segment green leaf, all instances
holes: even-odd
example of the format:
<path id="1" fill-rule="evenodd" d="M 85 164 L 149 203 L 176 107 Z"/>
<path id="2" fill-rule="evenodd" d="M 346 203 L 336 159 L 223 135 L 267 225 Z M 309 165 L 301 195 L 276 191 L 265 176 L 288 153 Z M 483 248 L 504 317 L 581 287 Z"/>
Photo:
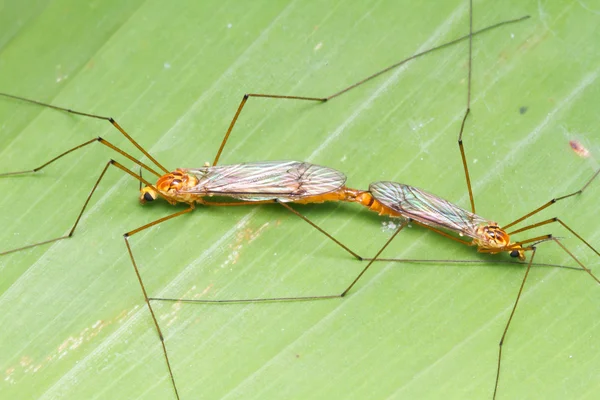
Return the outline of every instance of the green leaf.
<path id="1" fill-rule="evenodd" d="M 0 91 L 113 118 L 168 169 L 200 166 L 212 160 L 244 92 L 324 97 L 416 52 L 468 33 L 468 2 L 431 2 L 231 1 L 209 2 L 6 2 L 0 14 Z M 154 302 L 181 399 L 339 399 L 490 398 L 494 387 L 498 344 L 526 268 L 484 263 L 489 260 L 508 260 L 508 255 L 484 255 L 416 226 L 401 234 L 382 256 L 416 259 L 481 260 L 480 264 L 440 262 L 428 264 L 377 262 L 344 299 L 289 303 L 204 305 Z M 0 397 L 26 399 L 175 398 L 159 340 L 121 235 L 182 208 L 159 203 L 138 205 L 138 182 L 111 166 L 101 182 L 72 238 L 0 257 L 0 363 L 3 373 Z M 504 225 L 556 197 L 578 190 L 596 169 L 600 59 L 597 49 L 598 11 L 589 3 L 475 1 L 473 29 L 529 14 L 533 18 L 473 38 L 472 110 L 463 136 L 478 214 Z M 348 186 L 366 189 L 371 181 L 390 180 L 416 185 L 469 209 L 464 175 L 456 142 L 467 97 L 468 43 L 463 42 L 407 64 L 326 103 L 250 98 L 220 159 L 222 164 L 261 160 L 298 159 L 334 167 L 348 174 Z M 133 235 L 130 241 L 149 296 L 224 299 L 332 294 L 341 293 L 365 265 L 280 206 L 197 208 L 194 212 Z M 600 296 L 597 285 L 585 272 L 537 266 L 531 271 L 505 343 L 498 398 L 593 398 L 599 391 L 600 353 L 598 343 Z M 0 178 L 0 252 L 67 234 L 108 159 L 115 158 L 137 171 L 134 164 L 96 142 L 35 174 Z M 3 98 L 0 102 L 0 173 L 33 168 L 76 145 L 100 135 L 139 158 L 140 154 L 108 123 Z M 294 207 L 363 257 L 372 256 L 393 233 L 386 219 L 353 204 L 320 204 Z M 596 181 L 583 194 L 560 202 L 532 218 L 532 223 L 557 216 L 594 246 L 600 246 L 595 214 L 600 186 Z M 598 256 L 557 223 L 524 232 L 520 239 L 554 233 L 584 264 L 597 271 Z M 576 266 L 575 262 L 553 242 L 539 245 L 534 261 Z M 588 158 L 577 157 L 568 142 L 576 139 L 592 153 Z"/>

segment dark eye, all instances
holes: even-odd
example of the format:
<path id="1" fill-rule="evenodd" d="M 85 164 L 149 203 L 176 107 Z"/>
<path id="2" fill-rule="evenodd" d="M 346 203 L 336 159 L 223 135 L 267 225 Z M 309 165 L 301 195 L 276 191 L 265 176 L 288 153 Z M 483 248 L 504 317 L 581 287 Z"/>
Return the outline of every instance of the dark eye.
<path id="1" fill-rule="evenodd" d="M 155 200 L 150 193 L 146 192 L 145 194 L 144 192 L 144 200 L 148 202 L 150 202 Z"/>
<path id="2" fill-rule="evenodd" d="M 514 250 L 510 252 L 510 256 L 514 258 L 520 257 L 519 256 L 519 252 L 516 250 Z"/>

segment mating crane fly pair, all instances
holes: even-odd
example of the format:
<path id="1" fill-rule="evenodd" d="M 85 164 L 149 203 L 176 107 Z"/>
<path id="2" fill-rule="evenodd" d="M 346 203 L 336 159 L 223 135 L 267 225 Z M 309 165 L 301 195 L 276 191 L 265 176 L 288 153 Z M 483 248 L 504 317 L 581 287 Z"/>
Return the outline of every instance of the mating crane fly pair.
<path id="1" fill-rule="evenodd" d="M 459 243 L 476 247 L 479 252 L 494 254 L 505 252 L 521 261 L 526 261 L 526 252 L 531 252 L 524 277 L 500 343 L 493 395 L 495 397 L 499 385 L 503 343 L 519 300 L 536 252 L 536 244 L 546 241 L 554 241 L 586 272 L 596 281 L 600 282 L 585 265 L 558 240 L 550 234 L 512 242 L 510 236 L 535 228 L 557 222 L 598 255 L 598 251 L 559 218 L 552 218 L 509 232 L 508 228 L 522 222 L 560 200 L 566 199 L 582 192 L 596 176 L 598 172 L 578 191 L 552 200 L 507 225 L 501 226 L 476 214 L 462 137 L 463 131 L 470 107 L 470 62 L 469 67 L 469 94 L 459 136 L 459 146 L 471 202 L 470 212 L 421 189 L 400 183 L 381 181 L 372 183 L 366 191 L 345 187 L 346 175 L 334 169 L 300 161 L 271 161 L 253 162 L 231 165 L 217 165 L 220 155 L 247 100 L 252 97 L 323 102 L 330 100 L 412 59 L 468 38 L 470 50 L 473 36 L 497 27 L 521 21 L 528 17 L 503 22 L 473 33 L 471 20 L 470 34 L 450 42 L 415 55 L 366 78 L 328 97 L 310 97 L 258 94 L 249 94 L 244 96 L 226 133 L 212 165 L 194 169 L 167 170 L 145 150 L 112 118 L 72 110 L 0 92 L 2 96 L 86 117 L 108 121 L 155 165 L 161 173 L 100 137 L 90 140 L 66 151 L 40 166 L 31 170 L 3 173 L 0 177 L 36 172 L 69 154 L 95 142 L 105 145 L 155 176 L 157 180 L 153 183 L 113 159 L 108 162 L 92 188 L 71 229 L 67 235 L 3 251 L 3 255 L 67 238 L 72 236 L 93 194 L 110 166 L 115 166 L 146 185 L 140 190 L 140 202 L 145 203 L 162 198 L 172 204 L 185 203 L 190 207 L 142 226 L 125 234 L 126 247 L 158 335 L 176 398 L 181 398 L 163 335 L 151 301 L 176 301 L 200 303 L 235 303 L 330 299 L 344 297 L 371 266 L 400 231 L 412 222 Z M 148 295 L 128 238 L 151 227 L 192 211 L 196 203 L 209 206 L 234 206 L 278 203 L 310 224 L 356 258 L 369 261 L 343 292 L 337 294 L 291 297 L 210 300 L 157 298 Z M 361 257 L 289 205 L 288 203 L 320 203 L 332 201 L 357 203 L 382 215 L 401 219 L 401 224 L 373 258 Z M 235 201 L 213 201 L 212 197 L 233 199 Z"/>
<path id="2" fill-rule="evenodd" d="M 160 177 L 155 185 L 147 186 L 141 189 L 140 199 L 141 203 L 156 200 L 159 195 L 171 204 L 186 203 L 193 207 L 195 203 L 207 205 L 205 198 L 215 196 L 225 196 L 248 202 L 269 202 L 309 204 L 329 201 L 356 202 L 384 216 L 408 219 L 430 227 L 447 229 L 472 238 L 471 245 L 477 246 L 478 251 L 490 253 L 507 252 L 513 257 L 525 260 L 524 250 L 531 250 L 531 246 L 524 249 L 520 243 L 511 243 L 508 234 L 495 223 L 463 209 L 435 195 L 414 187 L 394 182 L 376 182 L 371 184 L 368 191 L 353 189 L 345 186 L 346 176 L 340 172 L 331 168 L 298 161 L 269 161 L 220 166 L 209 166 L 198 169 L 178 169 Z"/>

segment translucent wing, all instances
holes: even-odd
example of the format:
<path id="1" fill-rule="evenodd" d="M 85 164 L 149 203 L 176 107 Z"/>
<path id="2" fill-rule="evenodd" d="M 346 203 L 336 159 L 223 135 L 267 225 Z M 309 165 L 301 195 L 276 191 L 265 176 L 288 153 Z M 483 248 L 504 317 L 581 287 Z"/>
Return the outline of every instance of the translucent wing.
<path id="1" fill-rule="evenodd" d="M 393 182 L 376 182 L 371 184 L 369 189 L 374 198 L 386 206 L 400 213 L 404 216 L 429 226 L 445 228 L 476 239 L 476 227 L 493 223 L 479 216 L 461 208 L 439 197 L 415 187 Z"/>
<path id="2" fill-rule="evenodd" d="M 198 184 L 184 192 L 205 195 L 221 195 L 249 201 L 256 201 L 276 199 L 285 202 L 293 201 L 302 198 L 332 192 L 342 187 L 346 180 L 345 175 L 337 170 L 305 162 L 293 161 L 265 161 L 206 167 L 198 169 L 184 169 L 187 173 L 195 175 L 199 180 Z"/>

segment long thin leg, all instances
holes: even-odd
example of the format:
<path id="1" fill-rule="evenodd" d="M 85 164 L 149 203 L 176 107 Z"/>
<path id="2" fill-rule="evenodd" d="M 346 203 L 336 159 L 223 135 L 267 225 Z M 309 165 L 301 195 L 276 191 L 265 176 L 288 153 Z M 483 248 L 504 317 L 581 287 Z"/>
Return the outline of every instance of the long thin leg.
<path id="1" fill-rule="evenodd" d="M 130 246 L 128 241 L 129 237 L 145 229 L 189 212 L 193 210 L 191 206 L 187 209 L 183 210 L 171 215 L 157 220 L 138 228 L 124 234 L 124 238 L 128 252 L 148 308 L 150 312 L 156 329 L 160 339 L 163 352 L 176 398 L 180 399 L 165 344 L 163 335 L 152 307 L 149 301 L 148 296 Z M 91 198 L 109 167 L 112 165 L 124 171 L 140 181 L 150 185 L 142 176 L 134 173 L 116 161 L 110 160 L 106 164 L 88 196 L 68 234 L 55 238 L 36 243 L 10 250 L 0 253 L 0 256 L 45 244 L 68 238 L 72 236 Z M 38 167 L 31 170 L 8 173 L 0 175 L 15 175 L 38 171 L 55 161 L 72 152 L 97 141 L 113 149 L 126 156 L 143 167 L 156 174 L 152 169 L 134 159 L 126 153 L 116 148 L 111 144 L 101 138 L 95 138 L 64 152 Z"/>
<path id="2" fill-rule="evenodd" d="M 498 265 L 523 265 L 523 263 L 519 261 L 509 260 L 459 260 L 437 259 L 405 259 L 383 258 L 378 257 L 375 261 L 382 262 L 396 262 L 403 263 L 426 264 L 441 264 L 439 263 L 448 264 L 475 264 Z M 532 266 L 570 269 L 580 271 L 583 269 L 581 268 L 557 264 L 545 263 L 532 263 Z M 365 261 L 373 260 L 373 258 L 364 258 Z"/>
<path id="3" fill-rule="evenodd" d="M 458 139 L 458 144 L 464 171 L 470 202 L 472 213 L 476 213 L 475 205 L 468 166 L 462 138 L 466 121 L 468 116 L 470 113 L 470 108 L 472 84 L 472 48 L 473 26 L 473 7 L 472 0 L 470 0 L 469 7 L 470 11 L 469 16 L 469 53 L 468 60 L 467 99 L 466 110 L 462 121 Z"/>
<path id="4" fill-rule="evenodd" d="M 0 256 L 31 248 L 50 243 L 64 239 L 70 238 L 73 234 L 93 194 L 97 188 L 100 182 L 104 176 L 108 168 L 111 164 L 110 160 L 104 167 L 100 175 L 89 194 L 82 207 L 77 217 L 68 234 L 62 236 L 47 240 L 31 244 L 17 248 L 5 251 L 0 253 Z"/>
<path id="5" fill-rule="evenodd" d="M 409 224 L 410 220 L 407 220 L 402 222 L 392 236 L 388 239 L 384 245 L 376 254 L 373 258 L 346 289 L 341 295 L 341 297 L 345 296 L 352 288 L 357 282 L 377 259 L 393 240 L 400 232 L 404 228 Z"/>
<path id="6" fill-rule="evenodd" d="M 314 223 L 302 214 L 297 211 L 288 205 L 282 202 L 278 203 L 287 209 L 294 214 L 301 218 L 310 225 L 322 233 L 349 253 L 354 257 L 361 261 L 365 259 L 350 249 L 327 232 L 323 229 Z"/>
<path id="7" fill-rule="evenodd" d="M 191 204 L 188 208 L 180 211 L 168 216 L 156 220 L 128 232 L 123 235 L 130 259 L 144 296 L 145 301 L 151 315 L 161 343 L 161 345 L 174 391 L 177 399 L 180 399 L 171 366 L 163 335 L 152 307 L 150 303 L 148 295 L 129 243 L 129 238 L 137 233 L 166 221 L 170 220 L 179 216 L 190 212 L 194 209 Z M 143 178 L 116 161 L 110 160 L 107 164 L 104 171 L 108 168 L 109 165 L 113 165 L 135 178 L 147 183 Z"/>
<path id="8" fill-rule="evenodd" d="M 134 140 L 113 118 L 89 113 L 82 112 L 38 101 L 22 97 L 4 93 L 0 93 L 1 96 L 33 104 L 76 115 L 92 118 L 108 121 L 139 150 L 157 166 L 166 173 L 170 172 L 166 169 L 153 157 Z"/>
<path id="9" fill-rule="evenodd" d="M 526 281 L 535 255 L 536 250 L 534 247 L 531 256 L 521 284 L 514 304 L 506 325 L 499 344 L 498 359 L 496 377 L 493 394 L 493 399 L 495 399 L 497 393 L 500 375 L 501 362 L 502 356 L 502 347 L 504 343 L 511 322 L 516 311 L 517 306 L 523 291 L 524 286 Z"/>
<path id="10" fill-rule="evenodd" d="M 399 227 L 382 248 L 377 253 L 373 259 L 368 263 L 346 288 L 344 291 L 338 294 L 328 295 L 303 296 L 291 297 L 258 298 L 252 299 L 222 299 L 214 300 L 192 299 L 168 298 L 158 298 L 152 297 L 148 300 L 163 301 L 167 301 L 187 303 L 243 303 L 266 302 L 279 302 L 302 301 L 307 301 L 328 299 L 341 298 L 345 296 L 376 260 L 379 255 L 384 251 L 387 246 L 408 223 L 408 221 L 402 223 Z"/>
<path id="11" fill-rule="evenodd" d="M 569 198 L 576 195 L 582 194 L 596 177 L 600 174 L 600 169 L 598 169 L 592 176 L 591 178 L 587 180 L 585 184 L 578 190 L 566 195 L 556 198 L 552 199 L 538 208 L 530 212 L 508 224 L 502 227 L 503 230 L 515 225 L 536 214 L 559 201 Z"/>
<path id="12" fill-rule="evenodd" d="M 509 260 L 488 260 L 484 261 L 474 260 L 468 260 L 416 259 L 378 258 L 374 261 L 376 261 L 410 263 L 449 263 L 453 264 L 464 263 L 504 264 L 515 264 L 522 265 L 522 262 Z M 413 222 L 442 236 L 464 245 L 470 246 L 473 244 L 468 241 L 460 239 L 445 232 L 413 220 Z M 579 270 L 583 268 L 579 268 L 557 264 L 539 263 L 532 263 L 531 266 L 543 266 Z M 551 235 L 546 235 L 520 242 L 516 243 L 522 244 L 539 241 L 552 240 Z M 589 244 L 573 231 L 569 227 L 565 227 L 577 236 L 594 251 L 597 251 L 589 245 Z M 375 260 L 372 258 L 364 258 L 363 256 L 362 261 L 368 261 Z"/>
<path id="13" fill-rule="evenodd" d="M 129 242 L 130 237 L 144 230 L 192 211 L 193 207 L 190 206 L 189 208 L 159 219 L 135 229 L 124 234 L 124 239 L 132 265 L 144 296 L 145 302 L 151 315 L 154 325 L 160 340 L 165 360 L 168 370 L 170 379 L 177 399 L 180 399 L 168 354 L 163 333 L 158 322 L 158 320 L 151 304 L 151 300 L 156 301 L 169 301 L 171 300 L 183 302 L 198 302 L 223 303 L 241 302 L 280 301 L 305 300 L 315 300 L 320 299 L 335 298 L 344 296 L 348 289 L 340 295 L 326 296 L 320 296 L 289 298 L 260 299 L 248 300 L 233 300 L 211 301 L 191 300 L 152 298 L 148 296 L 144 283 Z M 293 211 L 289 206 L 285 205 L 285 207 Z M 231 203 L 232 206 L 239 203 Z M 357 278 L 351 286 L 356 282 Z M 366 270 L 366 267 L 361 274 Z"/>
<path id="14" fill-rule="evenodd" d="M 39 166 L 32 169 L 26 170 L 3 173 L 0 174 L 0 178 L 5 177 L 21 175 L 31 173 L 35 173 L 39 171 L 67 155 L 75 151 L 83 148 L 93 143 L 98 142 L 110 148 L 154 174 L 160 176 L 157 172 L 145 164 L 137 160 L 127 153 L 123 151 L 101 137 L 97 137 L 67 150 Z M 93 187 L 68 234 L 58 237 L 16 248 L 0 252 L 0 256 L 39 246 L 72 237 L 79 222 L 94 192 L 98 186 L 101 180 L 104 176 L 109 165 L 114 164 L 111 159 L 105 166 Z M 151 186 L 153 186 L 144 179 L 140 175 L 139 180 Z"/>
<path id="15" fill-rule="evenodd" d="M 524 16 L 519 18 L 505 21 L 492 25 L 477 31 L 473 32 L 472 27 L 472 18 L 471 16 L 470 30 L 469 34 L 413 55 L 364 78 L 357 82 L 328 96 L 316 97 L 266 94 L 250 93 L 244 95 L 226 132 L 221 144 L 213 161 L 213 165 L 217 165 L 223 150 L 242 110 L 247 101 L 251 97 L 256 97 L 276 99 L 300 100 L 324 103 L 347 92 L 379 76 L 412 60 L 433 52 L 450 46 L 467 39 L 472 43 L 472 37 L 493 29 L 506 25 L 520 22 L 529 18 L 529 16 Z M 469 98 L 468 103 L 470 103 L 470 83 L 471 69 L 469 60 Z"/>
<path id="16" fill-rule="evenodd" d="M 92 196 L 106 172 L 109 166 L 112 165 L 120 169 L 149 186 L 153 187 L 151 183 L 139 175 L 134 173 L 119 163 L 111 159 L 105 166 L 93 187 L 76 219 L 76 220 L 68 234 L 62 236 L 47 240 L 31 244 L 6 251 L 0 253 L 0 256 L 34 247 L 72 237 L 79 222 Z M 36 169 L 28 171 L 23 171 L 15 173 L 9 173 L 6 175 L 12 175 L 38 171 L 52 162 L 73 151 L 81 147 L 94 142 L 102 138 L 98 138 L 85 143 L 59 155 L 59 156 L 44 164 Z"/>
<path id="17" fill-rule="evenodd" d="M 184 214 L 191 212 L 194 209 L 190 206 L 189 208 L 159 219 L 128 232 L 124 234 L 124 238 L 128 253 L 137 278 L 144 296 L 145 302 L 151 315 L 154 325 L 159 337 L 170 378 L 177 399 L 180 399 L 179 395 L 165 343 L 165 340 L 149 298 L 139 270 L 129 243 L 129 238 L 135 234 L 151 227 L 172 219 Z"/>
<path id="18" fill-rule="evenodd" d="M 471 183 L 470 176 L 463 143 L 462 137 L 465 124 L 467 118 L 470 113 L 470 106 L 467 106 L 467 109 L 463 118 L 461 125 L 458 142 L 463 168 L 465 175 L 466 183 L 469 195 L 470 202 L 472 213 L 476 213 L 475 205 L 474 200 Z M 470 80 L 470 73 L 469 78 Z M 470 91 L 470 84 L 469 89 Z"/>
<path id="19" fill-rule="evenodd" d="M 3 173 L 0 173 L 0 178 L 3 177 L 18 175 L 37 172 L 49 165 L 65 156 L 90 144 L 96 142 L 98 142 L 108 147 L 127 158 L 158 177 L 162 176 L 153 169 L 145 164 L 137 160 L 126 152 L 120 149 L 111 143 L 105 140 L 101 137 L 97 137 L 67 150 L 57 156 L 35 168 L 27 170 Z"/>
<path id="20" fill-rule="evenodd" d="M 213 206 L 229 206 L 248 205 L 271 204 L 279 204 L 285 208 L 289 211 L 302 219 L 327 237 L 355 258 L 361 261 L 366 259 L 350 249 L 330 234 L 313 222 L 308 218 L 302 214 L 285 203 L 275 200 L 266 200 L 262 201 L 254 202 L 249 201 L 237 202 L 232 202 L 228 203 L 218 202 L 202 201 L 202 205 Z"/>
<path id="21" fill-rule="evenodd" d="M 536 250 L 533 246 L 533 251 L 529 262 L 514 305 L 506 325 L 499 344 L 499 348 L 497 370 L 496 378 L 493 396 L 494 400 L 496 397 L 499 381 L 501 363 L 502 353 L 502 347 L 504 342 L 511 322 L 516 310 L 517 305 L 521 296 L 525 282 L 529 273 L 530 269 L 533 264 L 533 260 Z M 600 285 L 600 280 L 570 251 L 556 238 L 552 237 L 549 239 L 553 241 L 561 248 L 584 270 Z M 587 244 L 580 236 L 559 220 L 558 221 L 566 228 Z M 589 244 L 588 246 L 597 253 Z"/>
<path id="22" fill-rule="evenodd" d="M 600 284 L 600 280 L 592 273 L 590 269 L 586 267 L 583 263 L 581 263 L 579 259 L 570 251 L 556 238 L 552 238 L 552 240 L 556 243 L 583 269 L 598 283 Z"/>
<path id="23" fill-rule="evenodd" d="M 520 233 L 527 230 L 557 222 L 579 239 L 583 243 L 591 250 L 600 257 L 600 252 L 597 250 L 588 242 L 580 235 L 571 228 L 558 217 L 555 217 L 550 219 L 533 224 L 527 226 L 511 232 L 510 231 L 509 235 L 514 235 L 512 234 Z"/>

